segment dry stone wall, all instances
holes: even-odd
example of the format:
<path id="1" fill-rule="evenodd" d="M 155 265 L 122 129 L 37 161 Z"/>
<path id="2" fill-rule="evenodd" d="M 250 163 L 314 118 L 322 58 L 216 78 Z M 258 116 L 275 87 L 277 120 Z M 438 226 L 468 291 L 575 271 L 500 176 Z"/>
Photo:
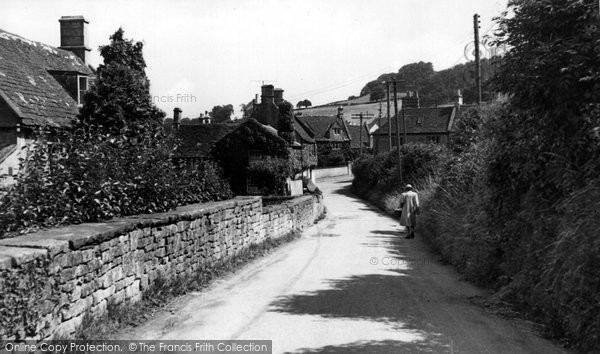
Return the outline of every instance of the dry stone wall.
<path id="1" fill-rule="evenodd" d="M 310 225 L 323 211 L 322 199 L 315 196 L 302 196 L 278 205 L 263 207 L 261 197 L 239 197 L 228 201 L 189 205 L 167 213 L 141 215 L 99 223 L 82 224 L 38 232 L 0 241 L 0 339 L 14 340 L 23 339 L 38 340 L 72 336 L 81 323 L 86 312 L 99 316 L 106 312 L 108 304 L 140 301 L 143 292 L 161 275 L 168 277 L 191 275 L 203 267 L 217 265 L 233 257 L 249 247 L 268 238 L 277 238 Z"/>

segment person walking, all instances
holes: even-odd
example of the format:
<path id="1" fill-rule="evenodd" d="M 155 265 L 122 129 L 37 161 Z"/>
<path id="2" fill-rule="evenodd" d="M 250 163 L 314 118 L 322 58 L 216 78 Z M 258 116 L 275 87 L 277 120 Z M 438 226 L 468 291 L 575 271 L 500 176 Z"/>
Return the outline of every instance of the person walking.
<path id="1" fill-rule="evenodd" d="M 415 237 L 414 233 L 414 229 L 416 225 L 416 216 L 419 212 L 419 207 L 420 209 L 418 194 L 414 190 L 413 185 L 407 184 L 405 188 L 405 192 L 401 194 L 399 202 L 400 202 L 400 208 L 401 212 L 400 221 L 400 225 L 406 227 L 408 235 L 404 238 L 411 239 Z"/>

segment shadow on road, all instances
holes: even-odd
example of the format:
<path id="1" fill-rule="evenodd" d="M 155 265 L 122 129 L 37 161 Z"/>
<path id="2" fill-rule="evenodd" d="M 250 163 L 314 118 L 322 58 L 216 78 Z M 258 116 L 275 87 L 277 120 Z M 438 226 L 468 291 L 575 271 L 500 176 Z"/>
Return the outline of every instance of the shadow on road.
<path id="1" fill-rule="evenodd" d="M 420 352 L 436 352 L 436 351 L 428 349 L 427 350 L 418 344 L 408 343 L 400 341 L 385 340 L 383 341 L 372 341 L 352 343 L 336 346 L 327 346 L 316 349 L 302 349 L 293 353 L 296 353 L 343 353 L 388 353 L 409 354 Z M 444 348 L 444 352 L 449 352 L 449 349 Z"/>
<path id="2" fill-rule="evenodd" d="M 410 291 L 405 288 L 411 284 L 406 281 L 407 275 L 405 270 L 396 269 L 389 275 L 376 274 L 355 276 L 345 279 L 331 280 L 329 284 L 331 288 L 305 294 L 298 294 L 283 298 L 272 304 L 275 312 L 284 312 L 299 315 L 316 315 L 327 318 L 340 318 L 366 320 L 382 323 L 396 331 L 403 340 L 390 340 L 349 343 L 337 346 L 326 346 L 322 348 L 301 350 L 297 353 L 332 353 L 365 352 L 390 353 L 417 352 L 425 350 L 436 352 L 447 352 L 449 344 L 441 335 L 428 331 L 426 323 L 416 320 L 418 314 L 413 310 L 418 306 L 413 299 L 406 296 Z"/>
<path id="3" fill-rule="evenodd" d="M 406 234 L 405 232 L 398 231 L 380 230 L 375 230 L 371 231 L 372 234 L 381 235 L 386 235 L 398 237 Z"/>
<path id="4" fill-rule="evenodd" d="M 333 189 L 329 191 L 328 190 L 329 194 L 338 194 L 350 197 L 355 199 L 359 199 L 356 195 L 352 193 L 351 189 L 351 185 L 346 182 L 344 182 L 344 186 L 340 188 Z M 341 184 L 343 182 L 341 182 L 336 182 Z"/>

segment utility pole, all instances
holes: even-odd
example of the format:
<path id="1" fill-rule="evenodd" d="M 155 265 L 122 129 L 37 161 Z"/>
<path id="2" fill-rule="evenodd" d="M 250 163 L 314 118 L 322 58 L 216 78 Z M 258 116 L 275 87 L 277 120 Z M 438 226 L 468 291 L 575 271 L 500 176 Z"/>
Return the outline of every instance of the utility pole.
<path id="1" fill-rule="evenodd" d="M 394 109 L 396 124 L 396 130 L 397 146 L 398 164 L 400 181 L 402 181 L 403 177 L 402 176 L 402 166 L 401 162 L 402 162 L 401 156 L 400 145 L 399 120 L 398 110 L 397 103 L 397 87 L 395 79 L 393 80 L 394 102 Z M 390 132 L 391 130 L 391 125 L 390 127 Z"/>
<path id="2" fill-rule="evenodd" d="M 391 126 L 390 105 L 390 85 L 389 81 L 386 81 L 387 102 L 387 108 L 388 128 L 388 133 L 389 151 L 393 150 L 392 149 L 392 143 Z"/>
<path id="3" fill-rule="evenodd" d="M 403 129 L 404 143 L 408 143 L 407 136 L 407 132 L 405 114 L 405 107 L 404 100 L 402 100 L 402 107 L 401 105 L 402 117 Z"/>
<path id="4" fill-rule="evenodd" d="M 363 114 L 361 111 L 360 116 L 360 124 L 359 137 L 360 150 L 359 150 L 361 157 L 362 155 L 363 149 L 362 138 L 362 134 L 363 118 Z"/>
<path id="5" fill-rule="evenodd" d="M 480 53 L 479 30 L 479 15 L 475 13 L 474 18 L 474 35 L 475 53 L 476 75 L 476 85 L 478 94 L 477 95 L 477 104 L 480 105 L 482 100 L 481 72 L 480 59 Z"/>

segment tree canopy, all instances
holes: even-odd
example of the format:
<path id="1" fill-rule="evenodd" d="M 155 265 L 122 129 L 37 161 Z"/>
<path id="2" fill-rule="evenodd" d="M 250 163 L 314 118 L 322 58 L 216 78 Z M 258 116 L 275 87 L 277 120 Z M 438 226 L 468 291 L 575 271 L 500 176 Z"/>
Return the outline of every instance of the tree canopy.
<path id="1" fill-rule="evenodd" d="M 209 114 L 210 118 L 213 123 L 222 123 L 231 121 L 231 115 L 233 114 L 234 110 L 233 105 L 231 104 L 226 104 L 228 105 L 220 106 L 221 105 L 214 106 Z"/>
<path id="2" fill-rule="evenodd" d="M 99 65 L 95 82 L 84 96 L 84 103 L 79 115 L 80 121 L 100 126 L 113 133 L 119 133 L 125 130 L 130 132 L 148 129 L 156 129 L 160 127 L 165 114 L 153 104 L 150 92 L 150 83 L 145 72 L 146 65 L 143 56 L 143 43 L 124 38 L 124 31 L 120 27 L 110 38 L 110 43 L 100 47 L 100 53 L 103 58 L 103 64 Z"/>
<path id="3" fill-rule="evenodd" d="M 312 104 L 310 100 L 306 99 L 304 100 L 299 101 L 296 105 L 297 108 L 305 107 L 309 107 L 313 105 Z"/>
<path id="4" fill-rule="evenodd" d="M 370 94 L 370 100 L 375 101 L 386 97 L 386 88 L 384 82 L 390 82 L 396 79 L 398 92 L 402 92 L 418 90 L 421 98 L 433 100 L 439 103 L 454 101 L 458 88 L 462 91 L 465 102 L 472 102 L 476 101 L 475 72 L 475 64 L 472 62 L 456 65 L 451 68 L 439 71 L 434 70 L 432 63 L 426 62 L 418 62 L 402 66 L 397 73 L 388 73 L 380 75 L 377 79 L 367 83 L 360 92 L 361 96 Z M 483 99 L 488 100 L 493 96 L 489 82 L 493 75 L 495 60 L 482 59 L 481 63 L 483 87 Z M 389 92 L 392 93 L 392 87 Z"/>
<path id="5" fill-rule="evenodd" d="M 504 15 L 500 20 L 499 42 L 511 48 L 503 59 L 495 83 L 498 90 L 510 96 L 511 114 L 507 114 L 498 125 L 498 143 L 493 167 L 495 172 L 493 180 L 498 189 L 512 186 L 511 190 L 518 194 L 533 188 L 551 201 L 583 185 L 600 174 L 600 147 L 596 132 L 600 125 L 600 48 L 596 44 L 600 39 L 600 28 L 598 24 L 598 2 L 593 0 L 543 0 L 537 1 L 511 0 L 508 8 L 515 16 Z"/>

